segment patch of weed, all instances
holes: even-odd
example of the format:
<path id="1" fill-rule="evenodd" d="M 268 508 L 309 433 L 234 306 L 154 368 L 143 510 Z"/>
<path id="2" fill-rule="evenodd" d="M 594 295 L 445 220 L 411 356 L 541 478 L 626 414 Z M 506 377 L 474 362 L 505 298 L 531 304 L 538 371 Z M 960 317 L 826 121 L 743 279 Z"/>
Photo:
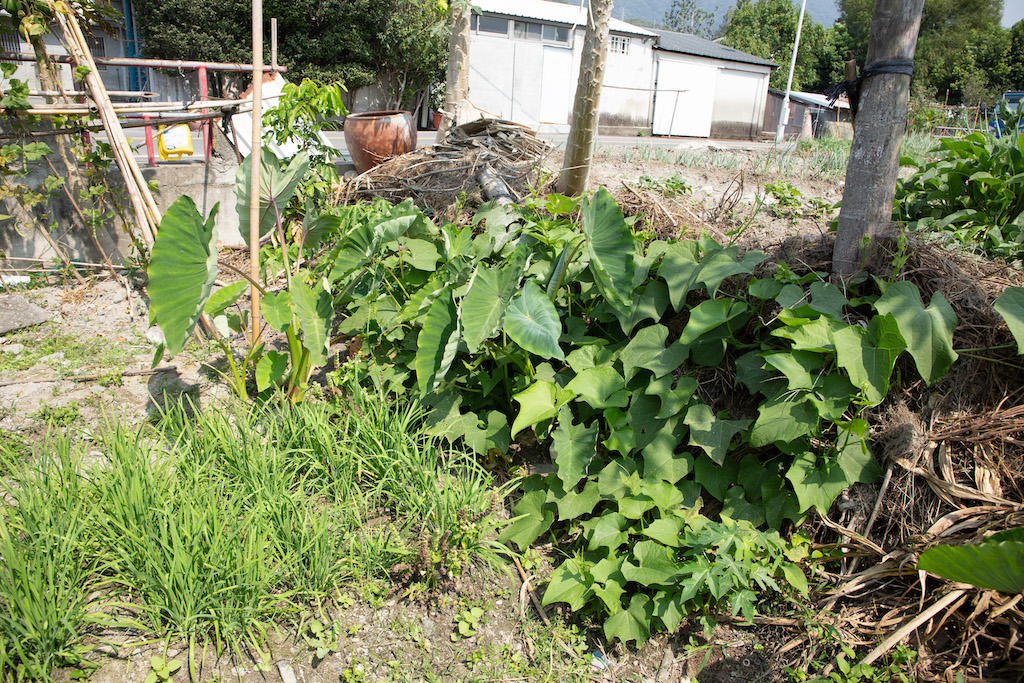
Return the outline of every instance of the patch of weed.
<path id="1" fill-rule="evenodd" d="M 48 323 L 12 333 L 8 337 L 9 341 L 23 344 L 25 348 L 21 354 L 0 354 L 0 372 L 18 372 L 30 369 L 37 364 L 41 358 L 62 352 L 68 368 L 79 369 L 102 367 L 106 368 L 123 367 L 133 353 L 127 344 L 112 343 L 106 339 L 90 337 L 72 333 L 62 326 L 55 323 Z"/>
<path id="2" fill-rule="evenodd" d="M 65 427 L 69 426 L 81 418 L 81 413 L 77 400 L 64 405 L 59 405 L 46 403 L 42 403 L 37 411 L 30 416 L 50 427 Z"/>

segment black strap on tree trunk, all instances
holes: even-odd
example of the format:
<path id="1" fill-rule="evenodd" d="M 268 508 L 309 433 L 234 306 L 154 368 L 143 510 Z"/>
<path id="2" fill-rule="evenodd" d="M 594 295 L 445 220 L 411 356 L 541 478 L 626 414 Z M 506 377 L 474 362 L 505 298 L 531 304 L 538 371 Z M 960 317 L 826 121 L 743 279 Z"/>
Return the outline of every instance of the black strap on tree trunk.
<path id="1" fill-rule="evenodd" d="M 845 80 L 828 88 L 823 94 L 829 98 L 829 106 L 834 106 L 839 97 L 845 92 L 849 96 L 851 113 L 855 119 L 861 86 L 865 78 L 886 73 L 913 76 L 913 60 L 907 59 L 894 59 L 875 62 L 863 70 L 856 80 Z"/>

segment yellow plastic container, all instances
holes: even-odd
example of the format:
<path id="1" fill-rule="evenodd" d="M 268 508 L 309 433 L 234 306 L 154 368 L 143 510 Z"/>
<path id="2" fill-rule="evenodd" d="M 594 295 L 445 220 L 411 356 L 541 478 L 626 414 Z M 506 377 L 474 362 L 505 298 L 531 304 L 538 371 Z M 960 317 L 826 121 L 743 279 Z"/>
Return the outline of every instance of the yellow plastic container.
<path id="1" fill-rule="evenodd" d="M 194 153 L 191 132 L 187 124 L 179 124 L 171 126 L 158 126 L 158 150 L 161 160 L 179 160 L 186 155 L 191 157 Z"/>

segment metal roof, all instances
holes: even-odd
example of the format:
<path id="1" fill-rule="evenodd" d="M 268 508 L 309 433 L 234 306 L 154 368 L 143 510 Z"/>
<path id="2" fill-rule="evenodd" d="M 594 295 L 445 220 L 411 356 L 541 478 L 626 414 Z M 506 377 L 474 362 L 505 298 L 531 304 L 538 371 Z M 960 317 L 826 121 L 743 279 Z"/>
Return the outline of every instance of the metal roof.
<path id="1" fill-rule="evenodd" d="M 727 61 L 731 61 L 778 68 L 778 65 L 759 57 L 707 40 L 696 35 L 657 29 L 651 29 L 659 37 L 655 48 L 665 51 L 707 57 Z"/>
<path id="2" fill-rule="evenodd" d="M 473 6 L 486 13 L 518 18 L 532 19 L 567 25 L 576 25 L 585 27 L 587 22 L 587 9 L 577 4 L 567 4 L 545 0 L 474 0 Z M 609 26 L 612 32 L 644 36 L 656 38 L 656 32 L 612 18 Z"/>

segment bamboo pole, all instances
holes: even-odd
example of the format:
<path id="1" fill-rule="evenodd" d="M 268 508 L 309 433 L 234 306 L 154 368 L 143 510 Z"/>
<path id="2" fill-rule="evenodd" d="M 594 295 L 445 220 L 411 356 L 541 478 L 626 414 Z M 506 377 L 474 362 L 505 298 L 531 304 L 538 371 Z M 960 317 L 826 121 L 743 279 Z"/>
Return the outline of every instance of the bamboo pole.
<path id="1" fill-rule="evenodd" d="M 119 168 L 121 172 L 147 248 L 151 247 L 159 224 L 160 214 L 147 183 L 134 159 L 134 153 L 129 146 L 93 60 L 86 40 L 73 11 L 65 12 L 56 11 L 55 16 L 74 62 L 89 69 L 85 79 L 86 86 L 96 104 Z"/>
<path id="2" fill-rule="evenodd" d="M 251 180 L 250 184 L 249 231 L 250 265 L 252 316 L 251 345 L 255 347 L 261 335 L 260 316 L 260 290 L 255 284 L 259 277 L 259 221 L 262 126 L 261 127 L 262 105 L 263 55 L 263 13 L 262 0 L 253 0 L 252 19 L 252 78 L 252 139 L 250 159 Z M 285 250 L 288 245 L 281 245 Z"/>
<path id="3" fill-rule="evenodd" d="M 193 103 L 182 102 L 150 103 L 136 103 L 115 105 L 111 104 L 111 109 L 118 114 L 189 111 L 193 110 L 236 106 L 242 104 L 246 100 L 237 100 L 224 99 Z M 66 115 L 85 114 L 98 110 L 98 104 L 77 103 L 69 103 L 58 106 L 40 106 L 18 111 L 26 115 Z"/>

